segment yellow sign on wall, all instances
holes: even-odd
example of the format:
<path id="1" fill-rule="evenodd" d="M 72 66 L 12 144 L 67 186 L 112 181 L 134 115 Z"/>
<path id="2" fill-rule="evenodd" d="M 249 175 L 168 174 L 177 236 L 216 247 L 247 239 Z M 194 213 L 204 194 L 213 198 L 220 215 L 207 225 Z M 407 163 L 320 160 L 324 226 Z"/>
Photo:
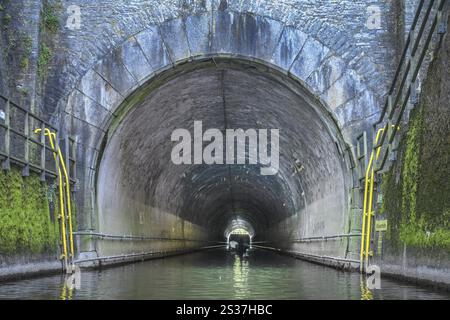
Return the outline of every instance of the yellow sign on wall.
<path id="1" fill-rule="evenodd" d="M 387 220 L 377 220 L 375 223 L 375 231 L 379 232 L 382 231 L 387 231 Z"/>

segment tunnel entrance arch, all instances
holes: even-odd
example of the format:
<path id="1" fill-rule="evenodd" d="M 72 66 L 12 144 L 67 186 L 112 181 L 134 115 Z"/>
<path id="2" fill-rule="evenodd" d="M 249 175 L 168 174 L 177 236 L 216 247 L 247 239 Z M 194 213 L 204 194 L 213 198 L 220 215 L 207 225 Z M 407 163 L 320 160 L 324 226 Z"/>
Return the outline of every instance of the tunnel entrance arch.
<path id="1" fill-rule="evenodd" d="M 294 247 L 296 239 L 342 233 L 346 227 L 348 218 L 348 202 L 351 174 L 345 153 L 346 147 L 343 137 L 329 109 L 299 82 L 266 64 L 240 58 L 216 57 L 187 63 L 165 72 L 145 84 L 128 97 L 110 120 L 97 162 L 96 195 L 98 232 L 105 235 L 131 235 L 142 239 L 119 243 L 112 241 L 96 241 L 96 251 L 99 256 L 111 256 L 119 252 L 169 252 L 173 250 L 188 250 L 216 241 L 223 241 L 222 235 L 239 219 L 252 226 L 256 241 L 267 241 L 279 246 Z M 170 134 L 177 128 L 192 128 L 194 120 L 202 120 L 206 127 L 219 129 L 280 128 L 280 170 L 276 176 L 260 176 L 258 166 L 242 165 L 205 165 L 179 166 L 170 162 L 171 141 Z M 341 254 L 342 248 L 336 248 L 336 255 Z"/>
<path id="2" fill-rule="evenodd" d="M 350 204 L 350 188 L 358 189 L 357 183 L 353 183 L 351 173 L 354 164 L 351 147 L 357 135 L 378 116 L 377 91 L 372 84 L 383 78 L 366 70 L 376 70 L 368 57 L 361 56 L 359 61 L 367 67 L 361 68 L 351 59 L 358 52 L 347 46 L 337 46 L 323 33 L 315 33 L 300 26 L 289 25 L 272 17 L 233 11 L 214 11 L 180 17 L 145 26 L 142 30 L 123 35 L 122 41 L 106 51 L 79 80 L 67 97 L 59 101 L 61 126 L 77 140 L 77 173 L 79 189 L 77 197 L 79 228 L 81 232 L 108 231 L 108 225 L 128 234 L 141 234 L 146 220 L 146 205 L 139 209 L 140 214 L 127 221 L 138 221 L 134 227 L 123 225 L 125 215 L 106 222 L 102 220 L 100 198 L 106 193 L 98 188 L 106 158 L 113 159 L 112 142 L 131 120 L 146 97 L 162 101 L 174 93 L 161 94 L 172 85 L 198 77 L 213 80 L 207 84 L 219 86 L 223 77 L 227 94 L 215 97 L 215 106 L 219 106 L 222 99 L 235 105 L 243 105 L 243 114 L 270 109 L 269 118 L 284 121 L 290 117 L 310 127 L 315 134 L 302 137 L 304 146 L 327 146 L 308 153 L 315 156 L 306 163 L 295 152 L 285 152 L 290 158 L 282 159 L 284 166 L 280 172 L 284 179 L 275 179 L 269 184 L 258 176 L 256 180 L 244 178 L 247 170 L 228 174 L 231 178 L 240 179 L 247 193 L 232 189 L 234 206 L 220 206 L 223 199 L 218 192 L 205 203 L 193 189 L 185 188 L 186 200 L 192 196 L 205 205 L 188 208 L 169 205 L 161 206 L 172 211 L 182 210 L 190 219 L 179 219 L 179 214 L 164 216 L 173 218 L 168 229 L 159 237 L 161 245 L 181 228 L 186 236 L 197 235 L 198 239 L 189 239 L 189 247 L 199 246 L 213 234 L 222 239 L 223 230 L 235 219 L 243 219 L 255 227 L 256 238 L 270 239 L 278 245 L 310 255 L 346 257 L 358 251 L 350 245 L 345 233 L 358 232 L 357 203 Z M 148 243 L 155 240 L 153 236 L 128 236 L 119 248 L 114 241 L 105 241 L 105 235 L 100 238 L 93 242 L 91 237 L 79 241 L 80 251 L 91 257 L 133 252 L 147 253 Z M 253 96 L 266 97 L 263 105 L 273 107 L 260 109 L 254 107 L 260 102 L 243 103 L 234 97 Z M 341 184 L 328 184 L 326 179 L 312 179 L 313 173 L 337 173 Z M 280 109 L 287 104 L 308 105 L 310 117 L 299 117 L 295 108 Z M 116 203 L 106 200 L 107 206 L 129 212 L 128 202 Z M 279 89 L 277 99 L 264 93 L 260 94 L 261 88 L 272 88 L 272 84 Z M 212 173 L 207 170 L 191 175 L 201 181 Z M 241 126 L 239 121 L 249 118 L 236 116 L 236 108 L 231 107 L 230 114 L 235 116 L 235 125 Z M 274 201 L 274 195 L 267 190 L 277 190 L 286 201 Z M 130 179 L 134 176 L 118 166 L 116 173 Z M 242 79 L 256 83 L 245 92 L 246 86 L 232 85 L 242 83 Z M 125 180 L 111 178 L 110 184 L 118 189 Z M 308 239 L 324 239 L 324 235 L 333 238 L 324 245 L 318 241 L 312 243 Z M 211 215 L 199 214 L 212 205 L 218 206 Z M 307 193 L 326 195 L 330 198 L 322 202 Z M 285 197 L 293 190 L 301 195 L 290 200 Z M 287 130 L 289 137 L 298 138 L 296 130 Z M 163 189 L 151 189 L 151 194 L 159 196 Z M 193 232 L 201 219 L 203 231 Z M 257 194 L 263 201 L 246 201 Z M 213 119 L 220 119 L 211 115 L 207 127 L 213 127 Z M 180 247 L 174 239 L 168 249 Z M 155 112 L 154 116 L 163 119 L 168 115 Z M 323 202 L 337 205 L 323 209 Z M 230 217 L 218 223 L 217 216 Z M 302 175 L 310 177 L 302 180 L 293 178 Z M 162 173 L 159 178 L 174 181 Z M 260 193 L 254 186 L 266 186 Z M 301 222 L 303 229 L 293 228 Z M 336 215 L 327 216 L 329 212 L 340 212 Z M 283 117 L 280 110 L 289 110 Z M 176 92 L 183 96 L 188 90 Z M 316 137 L 325 139 L 317 144 Z M 221 108 L 207 109 L 211 113 Z M 209 94 L 202 94 L 206 102 Z M 135 144 L 121 144 L 129 148 Z M 182 105 L 194 105 L 191 101 Z M 156 169 L 162 163 L 154 163 Z M 300 147 L 294 143 L 290 148 Z M 215 186 L 224 186 L 224 181 Z"/>

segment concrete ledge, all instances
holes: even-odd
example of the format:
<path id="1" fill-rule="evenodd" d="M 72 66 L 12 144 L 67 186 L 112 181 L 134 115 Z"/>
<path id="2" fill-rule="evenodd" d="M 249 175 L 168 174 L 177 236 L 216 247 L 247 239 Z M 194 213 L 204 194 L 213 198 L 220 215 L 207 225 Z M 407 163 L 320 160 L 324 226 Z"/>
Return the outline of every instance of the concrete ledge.
<path id="1" fill-rule="evenodd" d="M 13 265 L 5 267 L 0 268 L 0 281 L 20 280 L 33 277 L 45 275 L 62 273 L 62 266 L 60 261 L 54 260 L 55 261 L 50 261 L 34 262 L 30 263 Z"/>
<path id="2" fill-rule="evenodd" d="M 421 286 L 424 286 L 439 290 L 450 292 L 450 285 L 448 275 L 450 270 L 440 270 L 425 266 L 420 267 L 418 272 L 416 268 L 410 268 L 404 269 L 400 266 L 382 264 L 381 274 L 383 278 L 388 278 Z M 331 267 L 342 270 L 348 271 L 359 272 L 359 261 L 335 257 L 322 256 L 284 250 L 276 248 L 253 245 L 253 247 L 265 250 L 273 251 L 280 254 L 289 256 L 310 262 Z"/>
<path id="3" fill-rule="evenodd" d="M 403 268 L 402 266 L 386 264 L 381 264 L 381 270 L 382 276 L 394 279 L 396 279 L 411 283 L 425 286 L 447 291 L 450 291 L 450 277 L 449 279 L 450 270 L 446 269 L 439 269 L 426 266 L 421 266 L 417 268 Z"/>
<path id="4" fill-rule="evenodd" d="M 96 252 L 80 253 L 80 256 L 86 257 L 74 262 L 77 264 L 83 269 L 95 269 L 105 267 L 110 267 L 142 261 L 157 259 L 180 255 L 223 247 L 225 245 L 220 245 L 216 246 L 211 246 L 181 250 L 176 250 L 165 252 L 157 252 L 141 253 L 104 257 L 97 257 Z M 42 276 L 58 274 L 63 274 L 62 265 L 60 261 L 55 260 L 53 261 L 46 261 L 34 262 L 23 264 L 18 264 L 0 268 L 0 282 L 8 281 L 21 280 Z"/>
<path id="5" fill-rule="evenodd" d="M 225 245 L 216 245 L 218 246 L 213 246 L 194 248 L 187 249 L 181 250 L 177 250 L 162 252 L 155 252 L 139 253 L 120 255 L 113 256 L 93 257 L 75 261 L 75 263 L 83 269 L 95 269 L 105 267 L 109 267 L 132 263 L 140 261 L 144 261 L 169 257 L 191 253 L 207 250 L 223 247 Z"/>
<path id="6" fill-rule="evenodd" d="M 253 245 L 253 247 L 276 252 L 283 255 L 287 255 L 296 258 L 300 259 L 314 263 L 331 267 L 342 270 L 349 271 L 359 271 L 359 261 L 337 257 L 323 256 L 304 253 L 301 252 L 289 251 L 276 248 L 261 246 Z"/>

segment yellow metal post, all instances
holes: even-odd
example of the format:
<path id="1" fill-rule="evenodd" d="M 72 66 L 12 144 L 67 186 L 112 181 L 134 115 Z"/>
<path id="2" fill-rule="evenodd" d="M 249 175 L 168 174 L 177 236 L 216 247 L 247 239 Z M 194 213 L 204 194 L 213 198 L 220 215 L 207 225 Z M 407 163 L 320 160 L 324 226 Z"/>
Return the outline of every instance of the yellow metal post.
<path id="1" fill-rule="evenodd" d="M 365 254 L 365 268 L 367 269 L 368 264 L 368 260 L 370 253 L 371 230 L 371 225 L 373 214 L 373 202 L 374 180 L 374 172 L 373 165 L 372 163 L 369 191 L 368 211 L 367 212 L 367 229 L 366 233 Z"/>
<path id="2" fill-rule="evenodd" d="M 364 191 L 363 208 L 362 227 L 361 234 L 360 255 L 360 268 L 362 272 L 363 267 L 365 240 L 366 222 L 367 216 L 368 194 L 369 191 L 370 177 L 369 175 L 373 160 L 373 153 L 372 153 L 366 170 L 365 177 L 365 187 Z"/>
<path id="3" fill-rule="evenodd" d="M 67 269 L 68 265 L 68 258 L 70 257 L 73 264 L 74 254 L 74 243 L 73 238 L 72 217 L 71 202 L 70 189 L 70 184 L 68 175 L 63 156 L 59 146 L 56 146 L 56 134 L 45 127 L 44 131 L 44 135 L 48 137 L 58 171 L 59 187 L 61 228 L 61 232 L 63 247 L 63 255 L 65 263 L 65 267 L 68 272 L 72 270 Z M 63 186 L 65 181 L 65 191 L 67 206 L 68 228 L 69 238 L 70 256 L 68 255 L 67 243 L 66 228 L 66 217 L 65 213 L 66 207 L 64 201 L 64 193 Z M 39 128 L 35 130 L 36 135 L 42 131 L 42 130 Z M 64 174 L 64 183 L 63 181 L 63 173 Z"/>
<path id="4" fill-rule="evenodd" d="M 61 229 L 61 233 L 63 248 L 63 254 L 64 264 L 67 271 L 67 257 L 68 259 L 67 250 L 66 232 L 65 219 L 65 210 L 64 199 L 63 186 L 62 173 L 60 168 L 57 163 L 58 163 L 58 158 L 57 153 L 53 139 L 51 133 L 49 129 L 45 128 L 44 131 L 44 135 L 48 137 L 49 139 L 50 146 L 53 152 L 53 154 L 57 168 L 59 184 L 59 189 L 60 211 Z M 39 134 L 42 130 L 39 128 L 35 130 L 35 134 Z"/>
<path id="5" fill-rule="evenodd" d="M 374 186 L 375 172 L 373 167 L 375 162 L 378 158 L 382 147 L 378 147 L 376 152 L 372 151 L 371 155 L 365 175 L 365 184 L 363 204 L 362 230 L 361 234 L 360 255 L 360 271 L 366 270 L 368 262 L 370 246 L 371 230 L 371 224 L 373 213 L 373 198 Z M 378 144 L 379 139 L 381 133 L 386 129 L 382 128 L 377 131 L 375 140 L 375 144 Z"/>
<path id="6" fill-rule="evenodd" d="M 73 238 L 72 217 L 71 203 L 70 188 L 70 183 L 68 174 L 63 156 L 60 148 L 58 146 L 58 155 L 60 159 L 60 162 L 61 166 L 65 179 L 66 200 L 67 204 L 67 212 L 69 228 L 69 235 L 70 249 L 70 253 L 73 260 L 74 257 L 74 243 Z M 56 135 L 57 134 L 53 133 L 52 134 L 55 140 L 56 139 Z"/>

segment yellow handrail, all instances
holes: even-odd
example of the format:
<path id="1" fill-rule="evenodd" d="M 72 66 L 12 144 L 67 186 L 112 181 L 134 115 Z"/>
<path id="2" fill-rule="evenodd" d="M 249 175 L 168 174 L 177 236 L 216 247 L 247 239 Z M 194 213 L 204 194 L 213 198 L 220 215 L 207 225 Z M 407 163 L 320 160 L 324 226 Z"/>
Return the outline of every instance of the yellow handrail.
<path id="1" fill-rule="evenodd" d="M 60 204 L 61 229 L 61 233 L 63 246 L 63 255 L 65 263 L 66 270 L 70 271 L 67 267 L 68 251 L 67 247 L 66 230 L 65 218 L 66 219 L 65 211 L 63 185 L 63 181 L 61 167 L 64 175 L 66 196 L 68 218 L 69 230 L 68 232 L 69 234 L 70 256 L 73 262 L 74 254 L 74 245 L 73 238 L 72 217 L 71 204 L 70 189 L 69 178 L 61 151 L 59 145 L 56 151 L 55 143 L 56 139 L 56 134 L 52 132 L 46 127 L 44 130 L 44 135 L 48 137 L 55 161 L 58 167 L 59 190 Z M 38 127 L 35 131 L 36 134 L 39 134 L 42 130 Z M 58 164 L 58 156 L 60 160 Z"/>
<path id="2" fill-rule="evenodd" d="M 71 202 L 69 177 L 67 172 L 66 167 L 62 153 L 60 148 L 58 146 L 58 153 L 60 160 L 60 164 L 62 168 L 65 178 L 65 187 L 66 193 L 67 211 L 68 215 L 69 231 L 70 253 L 73 260 L 74 254 L 74 243 L 73 238 L 72 217 Z M 52 134 L 55 140 L 56 139 L 56 135 L 57 134 L 53 133 Z"/>
<path id="3" fill-rule="evenodd" d="M 365 185 L 363 205 L 363 216 L 361 237 L 360 252 L 360 271 L 367 269 L 368 261 L 370 253 L 370 241 L 372 224 L 373 208 L 374 182 L 375 178 L 374 161 L 378 160 L 381 150 L 381 146 L 376 149 L 376 155 L 373 150 L 366 170 L 365 177 Z M 375 140 L 375 145 L 377 145 L 379 141 L 381 133 L 384 133 L 385 128 L 381 128 L 377 132 Z M 395 124 L 391 126 L 395 129 Z M 400 126 L 396 128 L 399 130 Z"/>
<path id="4" fill-rule="evenodd" d="M 371 217 L 373 214 L 372 208 L 373 204 L 374 175 L 373 165 L 374 160 L 378 159 L 382 147 L 378 147 L 376 154 L 376 159 L 373 150 L 366 170 L 365 177 L 365 185 L 363 205 L 363 215 L 362 228 L 360 250 L 360 266 L 361 272 L 367 265 L 368 261 L 370 244 L 371 224 Z M 380 134 L 384 131 L 384 127 L 378 130 L 376 135 L 375 144 L 378 144 Z"/>

